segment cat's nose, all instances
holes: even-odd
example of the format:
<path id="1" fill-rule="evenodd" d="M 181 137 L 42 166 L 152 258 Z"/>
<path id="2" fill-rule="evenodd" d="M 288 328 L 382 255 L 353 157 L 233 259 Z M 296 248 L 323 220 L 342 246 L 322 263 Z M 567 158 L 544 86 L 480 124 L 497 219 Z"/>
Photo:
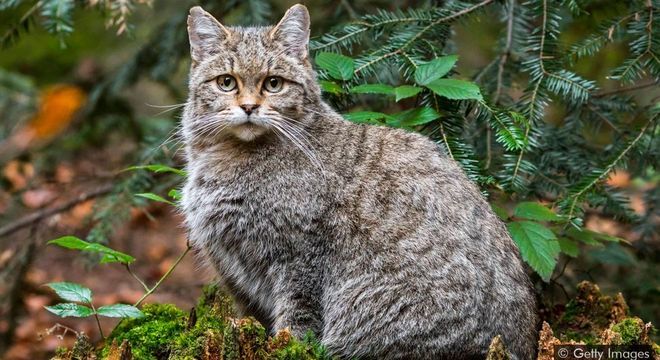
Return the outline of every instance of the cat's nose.
<path id="1" fill-rule="evenodd" d="M 259 104 L 243 104 L 239 106 L 244 110 L 247 115 L 250 115 L 253 111 L 259 107 Z"/>

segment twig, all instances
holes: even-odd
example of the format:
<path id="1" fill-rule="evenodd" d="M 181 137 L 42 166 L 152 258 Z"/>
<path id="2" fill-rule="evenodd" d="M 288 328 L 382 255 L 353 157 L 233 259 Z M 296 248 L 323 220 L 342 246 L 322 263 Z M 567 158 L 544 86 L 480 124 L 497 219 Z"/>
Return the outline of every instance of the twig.
<path id="1" fill-rule="evenodd" d="M 489 169 L 491 164 L 492 158 L 492 132 L 491 128 L 488 124 L 486 127 L 486 154 L 487 152 L 486 161 L 484 167 L 485 169 Z"/>
<path id="2" fill-rule="evenodd" d="M 4 236 L 26 227 L 34 223 L 59 213 L 64 212 L 85 201 L 107 194 L 112 191 L 112 184 L 108 184 L 90 192 L 81 194 L 73 199 L 70 200 L 65 203 L 55 207 L 34 212 L 11 223 L 0 228 L 0 236 Z"/>
<path id="3" fill-rule="evenodd" d="M 495 93 L 493 99 L 493 104 L 497 106 L 502 90 L 504 68 L 509 56 L 511 49 L 513 33 L 513 13 L 515 4 L 515 0 L 510 0 L 509 2 L 506 44 L 500 56 L 500 60 L 498 64 L 497 80 Z M 492 161 L 492 140 L 491 127 L 487 126 L 486 143 L 487 154 L 486 158 L 485 169 L 489 169 Z"/>
<path id="4" fill-rule="evenodd" d="M 129 264 L 125 264 L 125 266 L 127 270 L 133 278 L 135 278 L 143 287 L 147 292 L 149 291 L 149 287 L 132 271 Z"/>
<path id="5" fill-rule="evenodd" d="M 626 87 L 623 87 L 615 89 L 605 91 L 601 91 L 592 95 L 592 97 L 596 97 L 598 98 L 621 93 L 631 91 L 637 90 L 658 85 L 658 80 L 654 80 L 646 83 L 637 84 Z"/>
<path id="6" fill-rule="evenodd" d="M 496 104 L 499 100 L 501 94 L 502 86 L 503 79 L 504 67 L 508 59 L 511 49 L 513 33 L 513 13 L 515 4 L 515 0 L 510 0 L 508 12 L 507 35 L 505 47 L 502 52 L 499 63 L 498 67 L 497 80 L 497 84 L 495 94 L 493 98 L 493 103 Z"/>
<path id="7" fill-rule="evenodd" d="M 77 331 L 65 325 L 59 324 L 61 323 L 56 323 L 55 325 L 45 330 L 45 335 L 52 335 L 55 331 L 62 330 L 62 334 L 59 334 L 55 335 L 58 339 L 62 340 L 69 332 L 73 333 L 76 337 L 80 336 L 80 332 Z M 43 336 L 40 332 L 39 336 L 40 340 L 44 337 Z"/>
<path id="8" fill-rule="evenodd" d="M 99 318 L 97 311 L 93 304 L 91 302 L 87 303 L 90 305 L 94 313 L 94 315 L 99 331 L 103 341 L 105 338 Z"/>
<path id="9" fill-rule="evenodd" d="M 587 104 L 587 108 L 595 114 L 602 120 L 607 123 L 610 127 L 618 133 L 621 133 L 621 130 L 617 127 L 606 117 L 595 108 L 588 103 Z"/>
<path id="10" fill-rule="evenodd" d="M 163 276 L 159 279 L 157 283 L 144 294 L 133 306 L 137 307 L 149 296 L 160 286 L 162 282 L 166 280 L 181 261 L 187 254 L 191 250 L 191 246 L 188 244 L 186 250 L 178 257 L 174 263 Z"/>
<path id="11" fill-rule="evenodd" d="M 571 258 L 568 258 L 564 263 L 562 269 L 559 274 L 558 274 L 551 280 L 556 281 L 565 273 L 565 271 L 568 265 L 571 260 Z"/>
<path id="12" fill-rule="evenodd" d="M 347 0 L 341 0 L 340 3 L 342 7 L 344 7 L 351 19 L 355 19 L 359 18 L 359 16 Z"/>

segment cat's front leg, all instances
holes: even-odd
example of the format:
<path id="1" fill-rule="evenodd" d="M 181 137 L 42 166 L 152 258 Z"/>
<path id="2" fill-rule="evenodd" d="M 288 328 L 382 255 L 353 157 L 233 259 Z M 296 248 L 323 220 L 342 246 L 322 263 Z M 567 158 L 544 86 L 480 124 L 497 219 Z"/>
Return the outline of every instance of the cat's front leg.
<path id="1" fill-rule="evenodd" d="M 275 333 L 280 330 L 288 328 L 291 333 L 295 336 L 300 337 L 309 331 L 311 331 L 318 336 L 322 329 L 322 319 L 320 303 L 320 291 L 317 285 L 317 282 L 309 278 L 310 274 L 299 274 L 283 271 L 275 289 L 271 332 Z"/>

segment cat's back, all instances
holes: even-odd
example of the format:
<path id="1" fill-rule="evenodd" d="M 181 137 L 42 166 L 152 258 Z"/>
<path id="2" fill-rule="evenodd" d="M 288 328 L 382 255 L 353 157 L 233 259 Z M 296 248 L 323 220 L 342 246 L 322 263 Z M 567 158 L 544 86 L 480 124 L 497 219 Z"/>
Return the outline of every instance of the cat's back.
<path id="1" fill-rule="evenodd" d="M 470 354 L 473 349 L 485 349 L 495 333 L 505 334 L 517 353 L 529 355 L 533 351 L 535 314 L 534 296 L 517 251 L 503 223 L 498 219 L 477 187 L 465 174 L 456 161 L 429 139 L 421 135 L 387 127 L 352 124 L 335 119 L 327 144 L 334 151 L 333 164 L 343 182 L 340 205 L 335 214 L 344 220 L 341 241 L 344 245 L 338 253 L 337 280 L 328 291 L 333 297 L 327 304 L 328 321 L 325 330 L 325 339 L 342 352 L 342 342 L 363 342 L 361 348 L 386 357 L 395 357 L 404 354 L 425 358 L 434 354 L 459 358 L 459 353 Z M 382 349 L 367 336 L 369 329 L 390 327 L 406 337 L 439 338 L 444 340 L 409 349 L 397 340 Z M 445 353 L 447 346 L 443 341 L 452 342 L 452 337 L 464 333 L 474 334 L 471 342 L 459 341 L 452 345 L 458 353 Z M 456 328 L 445 325 L 457 321 Z M 391 314 L 380 309 L 392 309 Z"/>

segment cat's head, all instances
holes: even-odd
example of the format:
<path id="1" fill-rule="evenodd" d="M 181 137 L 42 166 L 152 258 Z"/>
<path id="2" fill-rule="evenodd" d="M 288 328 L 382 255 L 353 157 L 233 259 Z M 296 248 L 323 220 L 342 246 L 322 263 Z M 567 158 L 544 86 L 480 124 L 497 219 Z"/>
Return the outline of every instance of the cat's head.
<path id="1" fill-rule="evenodd" d="M 183 115 L 183 133 L 187 142 L 212 144 L 224 138 L 231 137 L 248 143 L 268 133 L 295 132 L 306 119 L 307 108 L 320 100 L 320 91 L 308 55 L 309 27 L 310 23 L 308 11 L 303 5 L 293 5 L 277 25 L 266 27 L 225 27 L 201 7 L 193 7 L 188 18 L 188 31 L 191 48 L 192 63 L 189 84 L 189 98 Z"/>

